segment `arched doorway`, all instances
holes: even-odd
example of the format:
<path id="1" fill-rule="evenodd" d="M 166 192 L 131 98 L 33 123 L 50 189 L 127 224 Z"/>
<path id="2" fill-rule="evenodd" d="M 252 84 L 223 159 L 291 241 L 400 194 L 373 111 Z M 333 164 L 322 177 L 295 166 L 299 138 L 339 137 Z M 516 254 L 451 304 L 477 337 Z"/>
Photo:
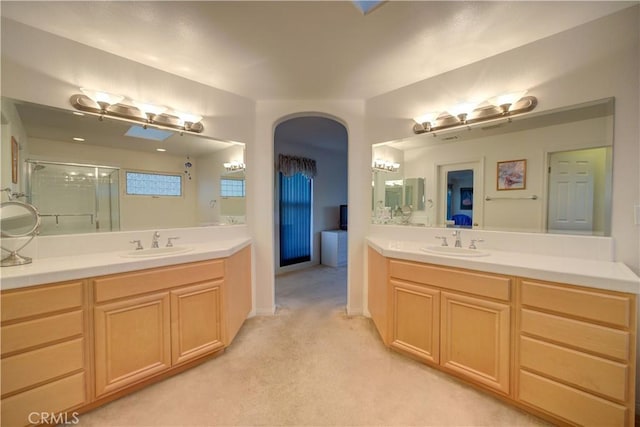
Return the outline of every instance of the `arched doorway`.
<path id="1" fill-rule="evenodd" d="M 340 230 L 341 209 L 344 214 L 348 198 L 348 136 L 345 126 L 333 119 L 316 115 L 306 115 L 286 119 L 277 125 L 274 132 L 275 187 L 274 192 L 274 270 L 276 275 L 312 267 L 322 263 L 322 231 Z M 281 167 L 281 162 L 288 162 L 286 167 Z M 315 173 L 310 172 L 311 163 L 314 167 Z"/>

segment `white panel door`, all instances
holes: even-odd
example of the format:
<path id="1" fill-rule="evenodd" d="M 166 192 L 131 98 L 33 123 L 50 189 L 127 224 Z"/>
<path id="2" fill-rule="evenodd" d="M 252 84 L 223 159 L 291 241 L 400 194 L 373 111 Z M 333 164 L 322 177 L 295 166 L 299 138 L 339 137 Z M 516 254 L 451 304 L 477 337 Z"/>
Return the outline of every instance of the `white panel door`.
<path id="1" fill-rule="evenodd" d="M 550 153 L 548 216 L 548 232 L 574 233 L 579 234 L 586 233 L 590 234 L 593 230 L 594 171 L 593 157 L 588 150 Z"/>

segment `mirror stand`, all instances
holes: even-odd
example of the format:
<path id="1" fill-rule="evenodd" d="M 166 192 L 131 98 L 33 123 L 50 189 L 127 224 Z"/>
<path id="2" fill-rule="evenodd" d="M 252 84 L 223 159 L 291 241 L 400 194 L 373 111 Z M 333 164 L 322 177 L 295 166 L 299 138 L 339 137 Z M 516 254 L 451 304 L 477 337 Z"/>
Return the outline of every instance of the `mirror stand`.
<path id="1" fill-rule="evenodd" d="M 3 247 L 2 246 L 2 250 L 6 251 L 11 253 L 7 257 L 3 258 L 0 262 L 0 267 L 4 267 L 13 266 L 23 265 L 32 263 L 32 258 L 28 257 L 24 257 L 19 254 L 18 251 L 24 248 L 35 236 L 35 233 L 27 242 L 15 250 L 9 250 Z"/>
<path id="2" fill-rule="evenodd" d="M 14 201 L 0 203 L 0 235 L 4 238 L 10 238 L 29 237 L 26 242 L 13 249 L 8 249 L 2 246 L 0 248 L 4 251 L 9 252 L 9 255 L 0 261 L 0 267 L 8 267 L 28 264 L 32 263 L 32 258 L 21 256 L 18 252 L 28 245 L 35 237 L 39 233 L 40 217 L 37 210 L 33 205 L 26 203 Z"/>

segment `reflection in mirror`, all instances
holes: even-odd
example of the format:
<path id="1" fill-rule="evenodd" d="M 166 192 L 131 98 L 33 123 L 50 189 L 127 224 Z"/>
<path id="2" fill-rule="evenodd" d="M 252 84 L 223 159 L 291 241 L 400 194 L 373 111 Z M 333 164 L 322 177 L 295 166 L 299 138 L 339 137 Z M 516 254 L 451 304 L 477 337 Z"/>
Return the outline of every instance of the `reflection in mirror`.
<path id="1" fill-rule="evenodd" d="M 424 209 L 416 208 L 411 217 L 410 225 L 424 224 L 437 226 L 470 227 L 491 230 L 596 235 L 609 236 L 611 231 L 611 191 L 614 103 L 613 97 L 551 111 L 526 114 L 498 124 L 480 124 L 469 129 L 444 131 L 421 135 L 397 141 L 374 145 L 372 158 L 391 158 L 401 166 L 392 178 L 383 178 L 373 173 L 373 221 L 377 223 L 395 223 L 387 218 L 385 207 L 391 209 L 384 197 L 387 180 L 405 180 L 417 176 L 427 176 L 424 187 Z M 502 188 L 498 182 L 499 163 L 521 161 L 525 175 L 521 184 L 512 188 Z M 471 170 L 473 175 L 462 176 L 462 170 Z"/>
<path id="2" fill-rule="evenodd" d="M 2 267 L 28 264 L 32 262 L 32 258 L 20 256 L 18 252 L 28 244 L 38 233 L 40 223 L 40 219 L 37 209 L 30 204 L 14 201 L 0 203 L 0 233 L 3 238 L 31 237 L 22 244 L 19 243 L 17 248 L 8 249 L 3 246 L 2 250 L 8 252 L 8 256 L 2 259 L 0 264 Z"/>
<path id="3" fill-rule="evenodd" d="M 90 115 L 80 115 L 76 112 L 14 100 L 2 97 L 3 118 L 7 120 L 11 133 L 22 135 L 20 160 L 25 161 L 22 187 L 30 199 L 43 215 L 43 234 L 59 234 L 188 227 L 245 223 L 245 197 L 235 197 L 229 210 L 223 201 L 221 179 L 228 172 L 223 164 L 233 162 L 245 164 L 244 143 L 217 140 L 199 135 L 154 129 L 107 118 L 102 120 Z M 133 183 L 133 179 L 143 176 L 145 183 Z M 131 190 L 133 185 L 144 185 L 143 189 Z M 180 189 L 168 190 L 171 185 Z"/>

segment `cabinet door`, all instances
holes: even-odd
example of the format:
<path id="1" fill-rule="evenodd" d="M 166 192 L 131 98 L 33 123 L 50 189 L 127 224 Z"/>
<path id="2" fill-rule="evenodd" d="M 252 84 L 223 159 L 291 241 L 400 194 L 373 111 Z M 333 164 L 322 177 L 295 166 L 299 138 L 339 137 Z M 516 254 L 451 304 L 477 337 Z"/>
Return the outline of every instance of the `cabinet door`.
<path id="1" fill-rule="evenodd" d="M 223 282 L 220 280 L 186 287 L 171 291 L 171 323 L 172 361 L 173 365 L 193 359 L 223 347 L 221 320 L 221 287 Z"/>
<path id="2" fill-rule="evenodd" d="M 170 316 L 169 293 L 164 292 L 96 306 L 94 310 L 95 332 L 95 354 L 96 394 L 98 396 L 114 391 L 168 369 L 171 365 Z"/>
<path id="3" fill-rule="evenodd" d="M 391 346 L 427 362 L 438 363 L 439 357 L 440 335 L 439 331 L 440 325 L 439 319 L 440 313 L 440 307 L 439 303 L 440 291 L 430 288 L 392 280 L 391 282 L 392 290 L 393 318 Z"/>
<path id="4" fill-rule="evenodd" d="M 441 365 L 446 368 L 484 385 L 505 393 L 509 393 L 510 318 L 510 309 L 509 305 L 472 297 L 443 292 L 441 298 L 442 320 Z"/>

